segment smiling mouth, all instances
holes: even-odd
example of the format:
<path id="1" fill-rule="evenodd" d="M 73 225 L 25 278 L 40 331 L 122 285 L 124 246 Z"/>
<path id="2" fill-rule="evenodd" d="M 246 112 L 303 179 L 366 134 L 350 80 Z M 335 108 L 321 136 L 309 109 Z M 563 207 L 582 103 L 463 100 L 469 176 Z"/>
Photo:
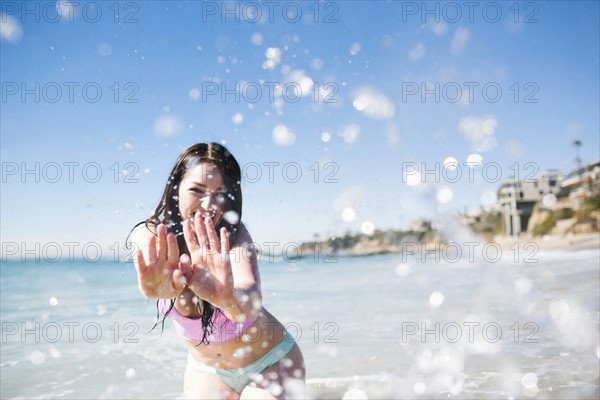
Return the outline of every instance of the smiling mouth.
<path id="1" fill-rule="evenodd" d="M 216 213 L 215 211 L 203 211 L 197 210 L 193 212 L 190 218 L 192 219 L 194 218 L 196 214 L 200 213 L 203 219 L 204 219 L 207 217 L 209 217 L 214 220 Z"/>

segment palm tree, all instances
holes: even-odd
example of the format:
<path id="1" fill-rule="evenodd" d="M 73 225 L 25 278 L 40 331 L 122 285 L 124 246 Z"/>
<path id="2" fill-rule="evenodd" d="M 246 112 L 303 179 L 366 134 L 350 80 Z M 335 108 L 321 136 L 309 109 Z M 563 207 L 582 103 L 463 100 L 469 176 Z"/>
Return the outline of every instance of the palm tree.
<path id="1" fill-rule="evenodd" d="M 580 157 L 580 150 L 579 150 L 582 145 L 582 144 L 581 140 L 577 139 L 572 143 L 575 148 L 576 152 L 576 157 L 577 169 L 580 169 L 582 165 L 582 161 Z"/>

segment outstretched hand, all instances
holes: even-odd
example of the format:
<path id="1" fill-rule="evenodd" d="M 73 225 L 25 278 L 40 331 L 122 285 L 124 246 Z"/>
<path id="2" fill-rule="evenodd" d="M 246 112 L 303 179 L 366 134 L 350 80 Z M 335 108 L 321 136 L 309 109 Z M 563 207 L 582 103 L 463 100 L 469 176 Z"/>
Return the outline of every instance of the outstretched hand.
<path id="1" fill-rule="evenodd" d="M 183 225 L 184 235 L 191 259 L 185 254 L 180 257 L 180 268 L 184 275 L 188 285 L 198 297 L 220 308 L 226 308 L 232 303 L 234 290 L 232 271 L 229 253 L 230 245 L 226 227 L 220 229 L 220 241 L 211 217 L 202 218 L 201 213 L 197 213 L 192 221 L 187 219 Z"/>
<path id="2" fill-rule="evenodd" d="M 173 233 L 168 233 L 165 224 L 159 224 L 156 229 L 157 236 L 151 235 L 145 245 L 146 253 L 145 255 L 140 248 L 137 253 L 137 261 L 136 268 L 138 275 L 138 281 L 142 293 L 148 297 L 155 298 L 173 298 L 185 288 L 185 278 L 182 272 L 179 268 L 179 250 L 176 238 Z"/>

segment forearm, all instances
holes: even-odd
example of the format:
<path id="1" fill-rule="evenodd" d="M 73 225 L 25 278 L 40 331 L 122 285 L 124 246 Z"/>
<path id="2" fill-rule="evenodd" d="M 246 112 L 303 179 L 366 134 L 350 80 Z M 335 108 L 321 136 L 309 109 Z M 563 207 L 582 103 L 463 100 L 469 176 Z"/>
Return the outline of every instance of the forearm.
<path id="1" fill-rule="evenodd" d="M 249 287 L 244 287 L 234 288 L 232 293 L 222 297 L 211 296 L 204 299 L 223 311 L 230 320 L 238 322 L 243 322 L 249 319 L 256 317 L 262 308 L 262 296 L 258 285 L 254 285 Z M 192 287 L 197 296 L 202 298 L 201 293 L 202 289 L 196 287 Z"/>
<path id="2" fill-rule="evenodd" d="M 220 307 L 231 320 L 238 322 L 242 322 L 252 318 L 256 317 L 262 308 L 262 297 L 260 289 L 255 283 L 253 286 L 246 288 L 234 288 L 232 296 L 230 298 L 223 302 L 222 306 Z"/>

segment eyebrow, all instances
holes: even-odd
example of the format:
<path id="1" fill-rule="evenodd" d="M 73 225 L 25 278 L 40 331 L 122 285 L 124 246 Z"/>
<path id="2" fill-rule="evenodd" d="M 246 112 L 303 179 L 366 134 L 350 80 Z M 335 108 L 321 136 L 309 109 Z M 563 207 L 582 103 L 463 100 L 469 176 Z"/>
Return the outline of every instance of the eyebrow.
<path id="1" fill-rule="evenodd" d="M 192 185 L 196 185 L 201 187 L 208 188 L 208 186 L 207 185 L 203 183 L 197 182 L 192 181 L 191 183 Z M 217 188 L 219 190 L 226 190 L 226 186 L 224 185 Z"/>

